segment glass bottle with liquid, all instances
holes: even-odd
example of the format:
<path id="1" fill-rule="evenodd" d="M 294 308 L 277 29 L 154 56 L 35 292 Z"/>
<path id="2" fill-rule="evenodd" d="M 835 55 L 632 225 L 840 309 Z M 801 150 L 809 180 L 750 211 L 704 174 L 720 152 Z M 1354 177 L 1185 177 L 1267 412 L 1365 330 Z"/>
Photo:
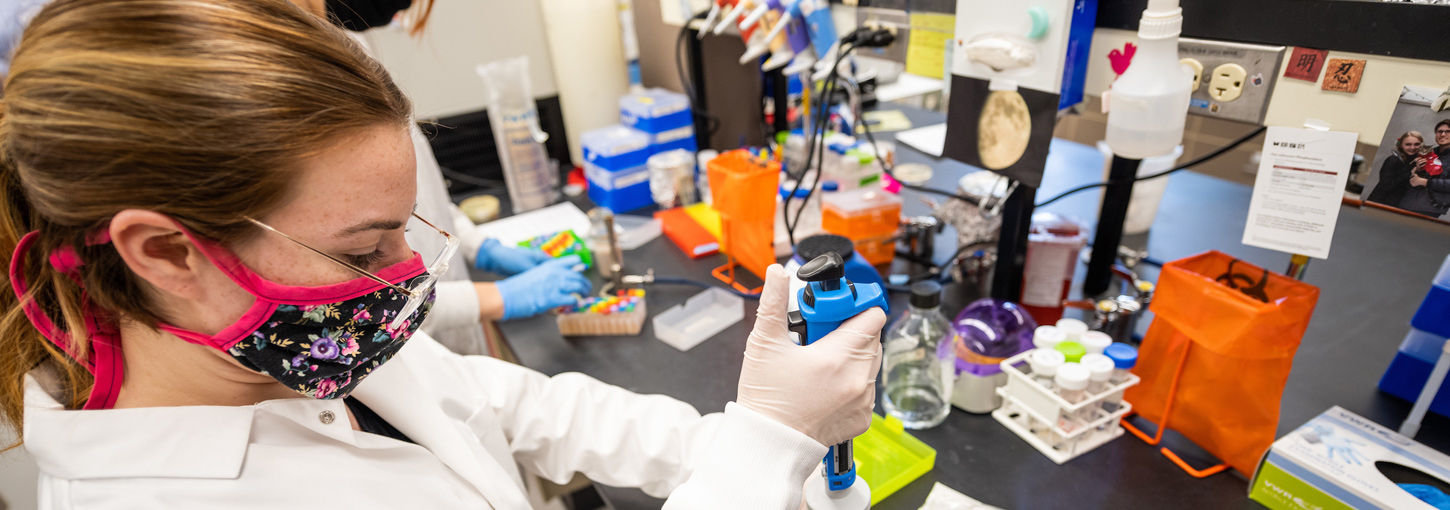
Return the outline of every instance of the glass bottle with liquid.
<path id="1" fill-rule="evenodd" d="M 950 323 L 940 310 L 941 285 L 932 281 L 914 283 L 908 309 L 890 327 L 884 341 L 883 370 L 885 391 L 882 405 L 888 414 L 897 417 L 908 429 L 924 429 L 938 425 L 945 419 L 950 409 L 951 393 L 954 383 L 954 353 L 950 335 Z"/>

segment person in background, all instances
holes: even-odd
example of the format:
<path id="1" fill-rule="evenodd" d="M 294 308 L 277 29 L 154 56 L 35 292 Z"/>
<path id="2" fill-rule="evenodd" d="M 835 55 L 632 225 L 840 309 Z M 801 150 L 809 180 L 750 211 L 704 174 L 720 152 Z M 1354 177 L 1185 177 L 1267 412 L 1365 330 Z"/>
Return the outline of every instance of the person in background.
<path id="1" fill-rule="evenodd" d="M 1423 136 L 1417 131 L 1408 131 L 1397 138 L 1394 152 L 1383 161 L 1376 185 L 1366 200 L 1398 208 L 1409 189 L 1411 174 L 1413 170 L 1423 165 L 1423 161 L 1417 158 L 1423 146 Z"/>
<path id="2" fill-rule="evenodd" d="M 464 213 L 452 202 L 438 163 L 427 140 L 415 123 L 410 129 L 417 158 L 418 211 L 422 217 L 444 219 L 463 242 L 438 284 L 438 301 L 422 329 L 456 352 L 464 354 L 485 354 L 490 352 L 484 321 L 513 319 L 533 316 L 558 307 L 575 303 L 578 295 L 588 295 L 592 288 L 590 281 L 575 269 L 580 263 L 576 256 L 555 260 L 540 250 L 506 246 L 495 239 L 484 239 Z M 359 32 L 390 25 L 399 17 L 406 21 L 408 31 L 416 36 L 425 31 L 434 0 L 296 0 L 294 4 L 349 31 L 355 41 L 368 50 L 367 42 Z M 406 236 L 410 245 L 427 257 L 438 253 L 444 248 L 439 238 L 417 220 L 411 220 Z M 473 282 L 467 270 L 471 267 L 501 275 L 505 279 L 495 282 Z"/>
<path id="3" fill-rule="evenodd" d="M 1422 150 L 1422 156 L 1416 160 L 1417 164 L 1410 172 L 1407 182 L 1408 187 L 1398 205 L 1400 209 L 1434 218 L 1438 218 L 1450 210 L 1450 171 L 1444 167 L 1444 155 L 1450 155 L 1450 120 L 1443 120 L 1435 126 L 1436 148 Z M 1423 163 L 1430 158 L 1430 153 L 1440 160 L 1438 167 Z"/>
<path id="4" fill-rule="evenodd" d="M 2 83 L 9 70 L 10 57 L 20 38 L 21 32 L 30 19 L 38 12 L 41 6 L 49 0 L 6 0 L 0 3 L 0 83 Z M 3 88 L 0 88 L 0 94 L 3 94 Z"/>
<path id="5" fill-rule="evenodd" d="M 1432 148 L 1442 162 L 1447 161 L 1447 157 L 1450 157 L 1450 119 L 1440 121 L 1435 125 L 1434 134 L 1436 146 Z"/>
<path id="6" fill-rule="evenodd" d="M 880 362 L 884 312 L 870 309 L 811 346 L 795 346 L 787 326 L 788 278 L 778 265 L 769 269 L 755 324 L 745 344 L 736 400 L 710 416 L 666 396 L 636 394 L 578 374 L 546 375 L 492 358 L 454 354 L 418 329 L 432 308 L 436 271 L 459 242 L 446 226 L 414 212 L 417 182 L 410 103 L 381 66 L 336 28 L 282 0 L 57 0 L 40 10 L 17 48 L 0 113 L 0 263 L 9 268 L 0 302 L 0 414 L 38 462 L 40 507 L 49 510 L 120 508 L 484 508 L 526 510 L 522 470 L 563 483 L 579 472 L 599 482 L 668 497 L 666 509 L 795 509 L 828 446 L 867 431 Z M 446 246 L 437 259 L 412 251 L 402 231 L 410 219 L 417 219 Z"/>

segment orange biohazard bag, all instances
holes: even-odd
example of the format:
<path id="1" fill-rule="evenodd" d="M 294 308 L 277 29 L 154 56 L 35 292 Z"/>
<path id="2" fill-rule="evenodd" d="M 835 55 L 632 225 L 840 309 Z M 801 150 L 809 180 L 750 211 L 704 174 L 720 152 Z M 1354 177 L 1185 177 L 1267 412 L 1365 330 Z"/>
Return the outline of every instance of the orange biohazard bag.
<path id="1" fill-rule="evenodd" d="M 1192 476 L 1205 477 L 1231 467 L 1249 476 L 1275 439 L 1281 398 L 1297 350 L 1317 302 L 1319 288 L 1252 265 L 1215 250 L 1165 264 L 1150 308 L 1155 316 L 1143 341 L 1134 371 L 1142 380 L 1123 395 L 1137 414 L 1158 425 L 1158 432 L 1151 437 L 1125 421 L 1123 427 L 1150 444 L 1159 444 L 1164 430 L 1172 428 L 1221 460 L 1221 465 L 1195 470 L 1166 447 L 1160 451 Z"/>

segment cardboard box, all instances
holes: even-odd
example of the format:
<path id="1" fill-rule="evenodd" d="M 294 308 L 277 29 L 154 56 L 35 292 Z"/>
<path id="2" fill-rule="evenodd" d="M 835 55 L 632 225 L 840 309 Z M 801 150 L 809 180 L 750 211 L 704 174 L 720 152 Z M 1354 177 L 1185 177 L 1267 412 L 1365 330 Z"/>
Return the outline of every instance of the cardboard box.
<path id="1" fill-rule="evenodd" d="M 1376 464 L 1389 463 L 1398 464 L 1450 484 L 1450 458 L 1391 430 L 1336 406 L 1275 442 L 1261 463 L 1250 485 L 1250 498 L 1273 510 L 1347 510 L 1351 509 L 1436 510 L 1399 487 L 1381 472 Z"/>

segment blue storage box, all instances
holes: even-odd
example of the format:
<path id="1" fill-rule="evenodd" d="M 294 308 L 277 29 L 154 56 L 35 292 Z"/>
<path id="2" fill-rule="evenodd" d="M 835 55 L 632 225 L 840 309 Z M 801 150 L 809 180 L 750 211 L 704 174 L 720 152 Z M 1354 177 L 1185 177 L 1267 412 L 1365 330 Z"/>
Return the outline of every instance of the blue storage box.
<path id="1" fill-rule="evenodd" d="M 697 143 L 693 126 L 687 126 L 651 135 L 651 154 L 657 154 L 673 150 L 682 149 L 693 152 L 697 151 Z"/>
<path id="2" fill-rule="evenodd" d="M 1443 337 L 1450 337 L 1450 287 L 1437 284 L 1432 286 L 1426 297 L 1411 321 L 1411 327 Z"/>
<path id="3" fill-rule="evenodd" d="M 580 135 L 580 141 L 585 162 L 609 171 L 619 171 L 644 166 L 651 153 L 650 149 L 651 139 L 649 135 L 640 131 L 619 125 L 615 125 L 586 132 Z"/>
<path id="4" fill-rule="evenodd" d="M 1394 359 L 1379 383 L 1378 387 L 1381 391 L 1411 402 L 1417 400 L 1426 382 L 1433 367 L 1441 354 L 1446 338 L 1412 328 L 1398 351 Z M 1450 391 L 1446 391 L 1443 384 L 1441 390 L 1431 404 L 1430 411 L 1450 417 Z"/>
<path id="5" fill-rule="evenodd" d="M 649 184 L 649 173 L 647 167 L 642 165 L 637 167 L 616 171 L 607 170 L 589 163 L 584 166 L 586 177 L 589 181 L 588 194 L 595 205 L 607 208 L 617 213 L 626 212 L 652 205 L 653 201 Z"/>
<path id="6" fill-rule="evenodd" d="M 627 94 L 619 99 L 622 125 L 651 133 L 658 133 L 693 125 L 693 119 L 688 98 L 684 95 L 657 88 L 652 88 L 639 93 Z"/>

